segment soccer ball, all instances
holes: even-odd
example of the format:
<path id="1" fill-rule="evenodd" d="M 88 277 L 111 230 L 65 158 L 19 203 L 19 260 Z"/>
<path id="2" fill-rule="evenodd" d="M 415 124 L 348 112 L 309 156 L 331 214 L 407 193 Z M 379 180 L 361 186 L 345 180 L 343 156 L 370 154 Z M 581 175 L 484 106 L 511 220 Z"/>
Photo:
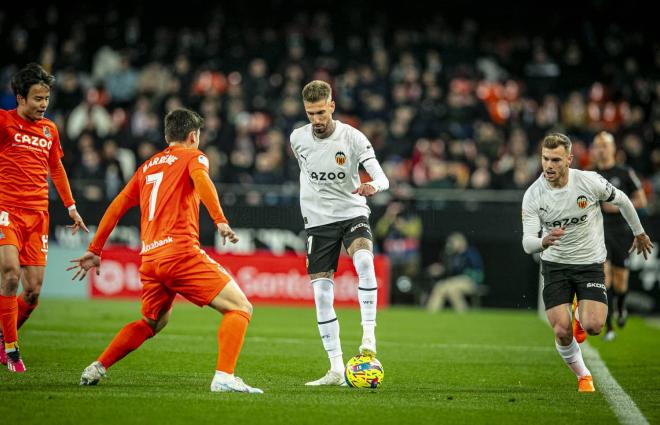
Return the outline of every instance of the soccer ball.
<path id="1" fill-rule="evenodd" d="M 372 388 L 374 389 L 380 387 L 384 376 L 384 371 L 382 365 L 374 356 L 368 355 L 357 355 L 349 360 L 346 366 L 345 373 L 345 378 L 346 382 L 350 387 L 361 388 Z"/>

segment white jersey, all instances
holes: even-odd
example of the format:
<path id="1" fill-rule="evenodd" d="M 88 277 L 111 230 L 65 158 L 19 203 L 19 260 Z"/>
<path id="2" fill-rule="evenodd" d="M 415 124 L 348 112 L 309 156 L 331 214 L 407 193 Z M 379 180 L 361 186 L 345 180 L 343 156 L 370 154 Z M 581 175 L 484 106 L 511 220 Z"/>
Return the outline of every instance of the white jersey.
<path id="1" fill-rule="evenodd" d="M 525 192 L 522 207 L 523 229 L 524 235 L 532 235 L 536 238 L 541 230 L 544 238 L 552 229 L 565 226 L 565 233 L 559 241 L 559 245 L 549 247 L 540 253 L 542 260 L 566 264 L 584 264 L 603 263 L 606 258 L 606 249 L 604 241 L 603 220 L 599 201 L 610 201 L 614 199 L 615 189 L 606 179 L 594 172 L 569 169 L 567 186 L 553 189 L 542 174 Z"/>
<path id="2" fill-rule="evenodd" d="M 335 121 L 335 130 L 329 137 L 322 139 L 315 137 L 311 123 L 293 131 L 290 137 L 291 146 L 300 166 L 300 204 L 305 228 L 309 228 L 363 216 L 369 217 L 370 213 L 365 197 L 351 193 L 361 184 L 358 169 L 359 165 L 365 161 L 375 158 L 374 150 L 365 135 L 358 130 L 339 121 Z"/>

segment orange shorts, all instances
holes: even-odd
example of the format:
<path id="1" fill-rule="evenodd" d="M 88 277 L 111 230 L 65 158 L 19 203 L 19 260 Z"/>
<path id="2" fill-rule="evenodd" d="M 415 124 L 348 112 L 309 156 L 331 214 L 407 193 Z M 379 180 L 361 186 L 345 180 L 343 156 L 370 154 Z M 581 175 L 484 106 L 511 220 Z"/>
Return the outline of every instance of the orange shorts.
<path id="1" fill-rule="evenodd" d="M 159 315 L 171 308 L 175 296 L 179 294 L 196 305 L 203 307 L 211 302 L 232 278 L 226 270 L 200 249 L 197 253 L 180 258 L 174 257 L 143 262 L 139 269 L 141 281 L 143 286 L 141 299 L 143 316 L 154 321 L 158 319 Z"/>
<path id="2" fill-rule="evenodd" d="M 19 261 L 21 266 L 45 266 L 47 261 L 49 216 L 47 211 L 38 211 L 19 208 L 11 208 L 0 205 L 0 246 L 5 245 L 12 245 L 16 246 L 19 252 Z"/>

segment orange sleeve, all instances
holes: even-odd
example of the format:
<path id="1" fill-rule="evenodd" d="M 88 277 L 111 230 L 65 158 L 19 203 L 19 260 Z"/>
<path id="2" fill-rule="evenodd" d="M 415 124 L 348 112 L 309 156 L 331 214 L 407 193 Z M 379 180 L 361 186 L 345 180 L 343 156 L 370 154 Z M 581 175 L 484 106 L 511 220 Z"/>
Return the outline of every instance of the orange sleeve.
<path id="1" fill-rule="evenodd" d="M 75 204 L 75 203 L 64 167 L 59 157 L 56 162 L 50 164 L 50 173 L 52 181 L 65 207 L 67 208 Z"/>
<path id="2" fill-rule="evenodd" d="M 214 185 L 205 169 L 201 168 L 196 168 L 191 174 L 195 189 L 204 205 L 207 209 L 212 219 L 215 224 L 228 222 L 223 213 L 219 200 L 217 192 Z"/>
<path id="3" fill-rule="evenodd" d="M 92 241 L 88 247 L 88 251 L 92 252 L 97 255 L 101 255 L 101 251 L 112 231 L 121 217 L 131 208 L 139 204 L 139 189 L 136 176 L 137 172 L 118 196 L 113 201 L 109 206 L 103 216 Z M 137 190 L 138 196 L 135 196 Z"/>

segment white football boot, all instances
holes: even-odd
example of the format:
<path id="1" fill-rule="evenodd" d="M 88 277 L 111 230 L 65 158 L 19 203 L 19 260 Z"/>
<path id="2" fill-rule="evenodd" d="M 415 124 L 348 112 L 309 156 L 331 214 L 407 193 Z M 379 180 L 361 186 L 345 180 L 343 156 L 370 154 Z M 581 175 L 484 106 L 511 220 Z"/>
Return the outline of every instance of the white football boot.
<path id="1" fill-rule="evenodd" d="M 228 376 L 222 377 L 216 374 L 213 379 L 210 387 L 212 392 L 237 392 L 255 394 L 263 394 L 263 390 L 256 388 L 250 386 L 244 383 L 244 382 L 241 378 L 233 376 Z"/>
<path id="2" fill-rule="evenodd" d="M 374 338 L 368 337 L 363 337 L 362 342 L 362 343 L 359 348 L 360 355 L 361 354 L 367 356 L 376 356 L 376 342 Z"/>
<path id="3" fill-rule="evenodd" d="M 95 361 L 91 364 L 85 368 L 81 376 L 80 383 L 81 386 L 87 386 L 96 385 L 100 380 L 106 376 L 106 369 L 99 361 Z"/>
<path id="4" fill-rule="evenodd" d="M 304 385 L 309 386 L 347 386 L 343 375 L 332 370 L 328 370 L 328 372 L 321 378 L 317 380 L 308 382 Z"/>

